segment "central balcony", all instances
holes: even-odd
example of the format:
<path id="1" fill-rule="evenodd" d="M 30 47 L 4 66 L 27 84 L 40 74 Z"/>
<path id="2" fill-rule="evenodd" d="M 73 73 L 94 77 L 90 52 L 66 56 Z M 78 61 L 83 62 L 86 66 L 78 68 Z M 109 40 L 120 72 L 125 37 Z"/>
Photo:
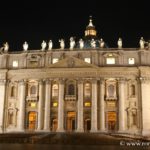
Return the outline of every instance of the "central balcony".
<path id="1" fill-rule="evenodd" d="M 68 101 L 76 101 L 76 95 L 65 95 L 65 100 Z"/>

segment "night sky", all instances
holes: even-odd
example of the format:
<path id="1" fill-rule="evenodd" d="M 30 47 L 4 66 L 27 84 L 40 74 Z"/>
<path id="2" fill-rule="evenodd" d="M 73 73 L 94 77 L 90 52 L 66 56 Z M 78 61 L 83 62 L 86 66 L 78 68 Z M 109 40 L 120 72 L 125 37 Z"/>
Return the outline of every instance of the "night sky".
<path id="1" fill-rule="evenodd" d="M 103 38 L 109 47 L 117 47 L 116 43 L 120 36 L 123 40 L 123 47 L 139 47 L 139 40 L 142 35 L 146 41 L 150 39 L 150 7 L 148 3 L 144 1 L 142 1 L 131 3 L 131 0 L 126 0 L 125 2 L 112 0 L 107 1 L 95 0 L 86 0 L 66 1 L 62 0 L 60 1 L 56 0 L 42 1 L 38 2 L 36 1 L 20 0 L 20 2 L 6 2 L 1 5 L 0 12 L 0 46 L 2 46 L 4 42 L 8 42 L 10 46 L 10 51 L 22 50 L 22 45 L 26 40 L 29 44 L 29 49 L 41 49 L 41 42 L 44 40 L 48 42 L 51 38 L 53 40 L 55 48 L 59 48 L 59 44 L 58 40 L 61 38 L 64 38 L 66 43 L 69 44 L 69 38 L 72 36 L 76 37 L 76 41 L 83 37 L 85 29 L 88 24 L 89 20 L 89 16 L 92 15 L 93 19 L 93 23 L 97 30 L 99 38 Z"/>

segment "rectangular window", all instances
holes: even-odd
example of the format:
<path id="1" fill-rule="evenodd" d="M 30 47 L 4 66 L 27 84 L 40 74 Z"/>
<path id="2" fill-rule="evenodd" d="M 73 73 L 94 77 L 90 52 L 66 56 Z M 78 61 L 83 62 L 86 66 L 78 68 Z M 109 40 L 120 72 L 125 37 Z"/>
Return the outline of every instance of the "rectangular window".
<path id="1" fill-rule="evenodd" d="M 90 107 L 91 105 L 91 103 L 90 102 L 86 102 L 84 103 L 85 107 Z"/>
<path id="2" fill-rule="evenodd" d="M 52 64 L 53 64 L 58 62 L 58 58 L 53 58 L 52 60 Z"/>
<path id="3" fill-rule="evenodd" d="M 58 105 L 57 101 L 56 103 L 55 101 L 53 104 L 53 107 L 57 107 Z"/>
<path id="4" fill-rule="evenodd" d="M 30 104 L 29 102 L 29 106 L 32 108 L 35 108 L 36 106 L 36 102 L 32 102 Z"/>
<path id="5" fill-rule="evenodd" d="M 14 60 L 12 64 L 13 67 L 18 67 L 18 61 L 16 60 Z"/>
<path id="6" fill-rule="evenodd" d="M 111 57 L 107 58 L 106 59 L 106 64 L 115 64 L 115 58 Z"/>
<path id="7" fill-rule="evenodd" d="M 135 59 L 133 58 L 129 58 L 128 60 L 128 64 L 133 65 L 131 64 L 135 64 Z"/>
<path id="8" fill-rule="evenodd" d="M 91 63 L 91 59 L 89 58 L 84 58 L 84 61 L 88 63 Z"/>

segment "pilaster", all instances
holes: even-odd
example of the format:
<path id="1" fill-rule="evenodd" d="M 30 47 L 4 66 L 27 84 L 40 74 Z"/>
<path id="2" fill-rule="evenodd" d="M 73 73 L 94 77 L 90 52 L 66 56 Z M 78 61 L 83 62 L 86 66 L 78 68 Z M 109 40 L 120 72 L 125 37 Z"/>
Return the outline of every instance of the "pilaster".
<path id="1" fill-rule="evenodd" d="M 46 81 L 45 90 L 45 105 L 44 120 L 44 130 L 49 131 L 50 129 L 50 111 L 51 105 L 50 107 L 51 103 L 51 80 L 47 79 Z"/>
<path id="2" fill-rule="evenodd" d="M 119 132 L 124 132 L 125 130 L 125 80 L 126 82 L 125 78 L 120 78 L 118 82 L 119 84 L 119 90 L 118 88 L 119 92 Z"/>
<path id="3" fill-rule="evenodd" d="M 6 88 L 6 80 L 2 79 L 0 81 L 0 132 L 1 134 L 4 130 L 4 112 L 5 98 L 5 94 L 6 90 L 5 92 Z"/>
<path id="4" fill-rule="evenodd" d="M 78 112 L 77 115 L 78 113 L 77 120 L 77 132 L 83 132 L 84 131 L 83 124 L 83 81 L 84 80 L 80 79 L 78 81 L 78 103 L 77 101 L 78 108 Z"/>
<path id="5" fill-rule="evenodd" d="M 18 131 L 20 132 L 24 132 L 25 124 L 25 104 L 26 90 L 26 81 L 25 80 L 21 80 L 20 82 L 19 80 L 19 91 L 18 95 L 19 93 L 18 97 L 19 95 L 19 99 L 20 103 L 19 101 L 19 106 L 18 121 Z"/>
<path id="6" fill-rule="evenodd" d="M 57 132 L 64 132 L 64 79 L 59 79 L 59 92 L 58 107 L 58 125 Z"/>
<path id="7" fill-rule="evenodd" d="M 92 82 L 92 100 L 91 115 L 91 132 L 97 132 L 97 79 L 93 79 Z"/>

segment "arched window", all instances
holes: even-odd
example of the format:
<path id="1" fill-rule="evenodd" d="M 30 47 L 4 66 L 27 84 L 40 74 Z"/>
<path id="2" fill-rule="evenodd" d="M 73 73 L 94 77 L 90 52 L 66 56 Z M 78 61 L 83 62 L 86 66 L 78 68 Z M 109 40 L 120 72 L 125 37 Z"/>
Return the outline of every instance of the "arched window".
<path id="1" fill-rule="evenodd" d="M 32 85 L 34 86 L 31 86 L 30 91 L 30 93 L 31 95 L 36 94 L 36 86 Z"/>
<path id="2" fill-rule="evenodd" d="M 75 95 L 75 89 L 74 84 L 69 84 L 68 87 L 68 95 Z"/>
<path id="3" fill-rule="evenodd" d="M 135 85 L 131 85 L 131 96 L 135 96 Z"/>
<path id="4" fill-rule="evenodd" d="M 11 88 L 11 97 L 15 97 L 16 89 L 15 85 L 14 87 L 13 85 Z"/>
<path id="5" fill-rule="evenodd" d="M 91 95 L 91 84 L 89 83 L 85 83 L 84 88 L 84 96 L 86 97 L 90 97 Z"/>
<path id="6" fill-rule="evenodd" d="M 113 97 L 114 95 L 114 85 L 110 84 L 108 87 L 108 93 L 109 97 Z"/>
<path id="7" fill-rule="evenodd" d="M 52 89 L 52 97 L 57 97 L 59 93 L 58 92 L 58 84 L 53 84 Z"/>

